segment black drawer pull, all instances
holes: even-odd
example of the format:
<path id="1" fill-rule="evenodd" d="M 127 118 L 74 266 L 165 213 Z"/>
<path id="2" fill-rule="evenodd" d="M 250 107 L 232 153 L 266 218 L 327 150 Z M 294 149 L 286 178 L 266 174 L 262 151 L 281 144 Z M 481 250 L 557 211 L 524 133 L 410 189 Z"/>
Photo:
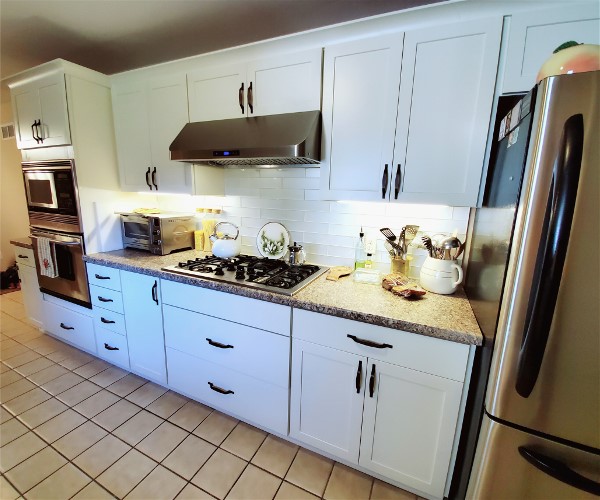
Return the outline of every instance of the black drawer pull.
<path id="1" fill-rule="evenodd" d="M 229 344 L 224 344 L 211 340 L 213 339 L 207 338 L 206 337 L 207 342 L 212 346 L 217 347 L 223 349 L 234 348 L 234 346 Z"/>
<path id="2" fill-rule="evenodd" d="M 375 385 L 376 371 L 375 373 L 376 367 L 375 363 L 374 365 L 373 363 L 372 368 L 369 384 L 369 394 L 371 398 L 372 398 L 374 394 Z"/>
<path id="3" fill-rule="evenodd" d="M 347 337 L 358 343 L 366 346 L 380 349 L 385 348 L 393 348 L 393 346 L 389 344 L 385 343 L 377 343 L 372 341 L 359 338 L 353 335 L 348 334 Z"/>
<path id="4" fill-rule="evenodd" d="M 100 318 L 100 319 L 102 323 L 107 324 L 113 324 L 116 322 L 112 320 L 108 320 L 103 317 Z"/>
<path id="5" fill-rule="evenodd" d="M 66 330 L 74 330 L 74 327 L 67 326 L 63 323 L 61 321 L 60 326 L 60 327 Z"/>
<path id="6" fill-rule="evenodd" d="M 95 276 L 96 279 L 103 280 L 111 279 L 110 277 L 106 276 L 102 276 L 96 273 Z"/>
<path id="7" fill-rule="evenodd" d="M 113 347 L 106 343 L 104 343 L 105 350 L 106 349 L 112 351 L 119 350 L 119 348 L 117 347 Z"/>
<path id="8" fill-rule="evenodd" d="M 358 367 L 356 375 L 356 392 L 360 394 L 362 375 L 362 361 L 359 361 Z"/>
<path id="9" fill-rule="evenodd" d="M 208 384 L 213 391 L 223 394 L 234 394 L 234 391 L 230 390 L 226 390 L 218 386 L 217 386 L 211 382 L 208 382 Z"/>
<path id="10" fill-rule="evenodd" d="M 113 299 L 109 299 L 99 296 L 98 295 L 98 299 L 99 301 L 107 303 L 108 302 L 113 302 Z"/>
<path id="11" fill-rule="evenodd" d="M 28 256 L 26 255 L 19 254 L 18 257 L 24 259 L 28 259 Z"/>

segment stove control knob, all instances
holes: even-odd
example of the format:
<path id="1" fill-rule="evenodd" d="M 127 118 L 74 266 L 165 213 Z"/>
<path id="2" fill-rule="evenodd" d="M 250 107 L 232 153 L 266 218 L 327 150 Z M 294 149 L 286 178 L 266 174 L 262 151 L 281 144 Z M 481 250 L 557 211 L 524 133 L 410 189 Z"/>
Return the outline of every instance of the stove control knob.
<path id="1" fill-rule="evenodd" d="M 226 268 L 229 271 L 234 271 L 236 270 L 235 265 L 236 264 L 230 263 L 229 263 Z"/>
<path id="2" fill-rule="evenodd" d="M 215 270 L 214 274 L 217 276 L 223 276 L 224 274 L 223 268 L 221 267 L 217 267 Z"/>
<path id="3" fill-rule="evenodd" d="M 250 276 L 254 275 L 256 272 L 257 271 L 253 268 L 248 268 L 247 273 Z"/>
<path id="4" fill-rule="evenodd" d="M 236 271 L 235 278 L 236 279 L 241 280 L 245 278 L 245 274 L 243 269 L 239 269 Z"/>

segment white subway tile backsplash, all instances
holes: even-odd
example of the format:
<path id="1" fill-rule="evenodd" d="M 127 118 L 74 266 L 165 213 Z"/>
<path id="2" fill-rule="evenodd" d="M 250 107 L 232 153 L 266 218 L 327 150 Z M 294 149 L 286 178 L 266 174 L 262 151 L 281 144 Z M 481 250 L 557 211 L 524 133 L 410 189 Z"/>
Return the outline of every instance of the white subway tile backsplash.
<path id="1" fill-rule="evenodd" d="M 260 189 L 257 188 L 251 189 L 246 186 L 238 185 L 233 185 L 225 184 L 225 193 L 228 197 L 229 195 L 238 196 L 242 196 L 247 197 L 245 196 L 260 197 Z"/>
<path id="2" fill-rule="evenodd" d="M 307 169 L 299 167 L 301 168 L 292 168 L 270 169 L 272 168 L 264 169 L 259 169 L 260 177 L 264 178 L 275 177 L 301 178 L 306 177 L 305 170 Z"/>
<path id="3" fill-rule="evenodd" d="M 300 189 L 260 189 L 260 194 L 261 198 L 265 198 L 287 200 L 304 200 L 305 191 Z"/>
<path id="4" fill-rule="evenodd" d="M 300 178 L 296 179 L 290 178 L 283 178 L 283 188 L 290 189 L 319 189 L 320 185 L 320 178 Z"/>
<path id="5" fill-rule="evenodd" d="M 323 198 L 321 191 L 317 189 L 306 189 L 304 192 L 304 199 L 307 200 L 322 200 Z"/>

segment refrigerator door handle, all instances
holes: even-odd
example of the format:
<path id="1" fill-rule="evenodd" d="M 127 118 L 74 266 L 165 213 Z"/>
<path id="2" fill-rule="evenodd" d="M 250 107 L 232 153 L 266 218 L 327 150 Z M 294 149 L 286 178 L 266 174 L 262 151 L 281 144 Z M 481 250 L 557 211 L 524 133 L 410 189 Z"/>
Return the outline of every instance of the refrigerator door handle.
<path id="1" fill-rule="evenodd" d="M 576 472 L 561 461 L 532 450 L 524 446 L 518 448 L 520 455 L 539 470 L 564 483 L 600 497 L 600 483 L 587 478 Z"/>
<path id="2" fill-rule="evenodd" d="M 515 387 L 520 396 L 527 398 L 531 393 L 536 383 L 541 366 L 552 322 L 566 256 L 574 211 L 581 168 L 584 132 L 583 115 L 577 114 L 568 118 L 564 124 L 558 151 L 553 168 L 552 179 L 532 287 L 529 299 L 527 318 L 524 328 L 523 340 L 519 354 L 518 369 Z"/>

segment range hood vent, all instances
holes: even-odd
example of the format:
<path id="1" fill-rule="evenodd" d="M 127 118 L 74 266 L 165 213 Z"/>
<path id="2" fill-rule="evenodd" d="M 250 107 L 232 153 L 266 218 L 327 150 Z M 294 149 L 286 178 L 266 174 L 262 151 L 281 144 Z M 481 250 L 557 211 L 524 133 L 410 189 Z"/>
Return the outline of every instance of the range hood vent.
<path id="1" fill-rule="evenodd" d="M 318 166 L 320 159 L 321 121 L 320 111 L 303 112 L 192 123 L 186 124 L 170 146 L 170 159 L 179 161 L 220 166 L 254 166 L 258 167 L 281 166 L 296 166 L 313 167 Z"/>

